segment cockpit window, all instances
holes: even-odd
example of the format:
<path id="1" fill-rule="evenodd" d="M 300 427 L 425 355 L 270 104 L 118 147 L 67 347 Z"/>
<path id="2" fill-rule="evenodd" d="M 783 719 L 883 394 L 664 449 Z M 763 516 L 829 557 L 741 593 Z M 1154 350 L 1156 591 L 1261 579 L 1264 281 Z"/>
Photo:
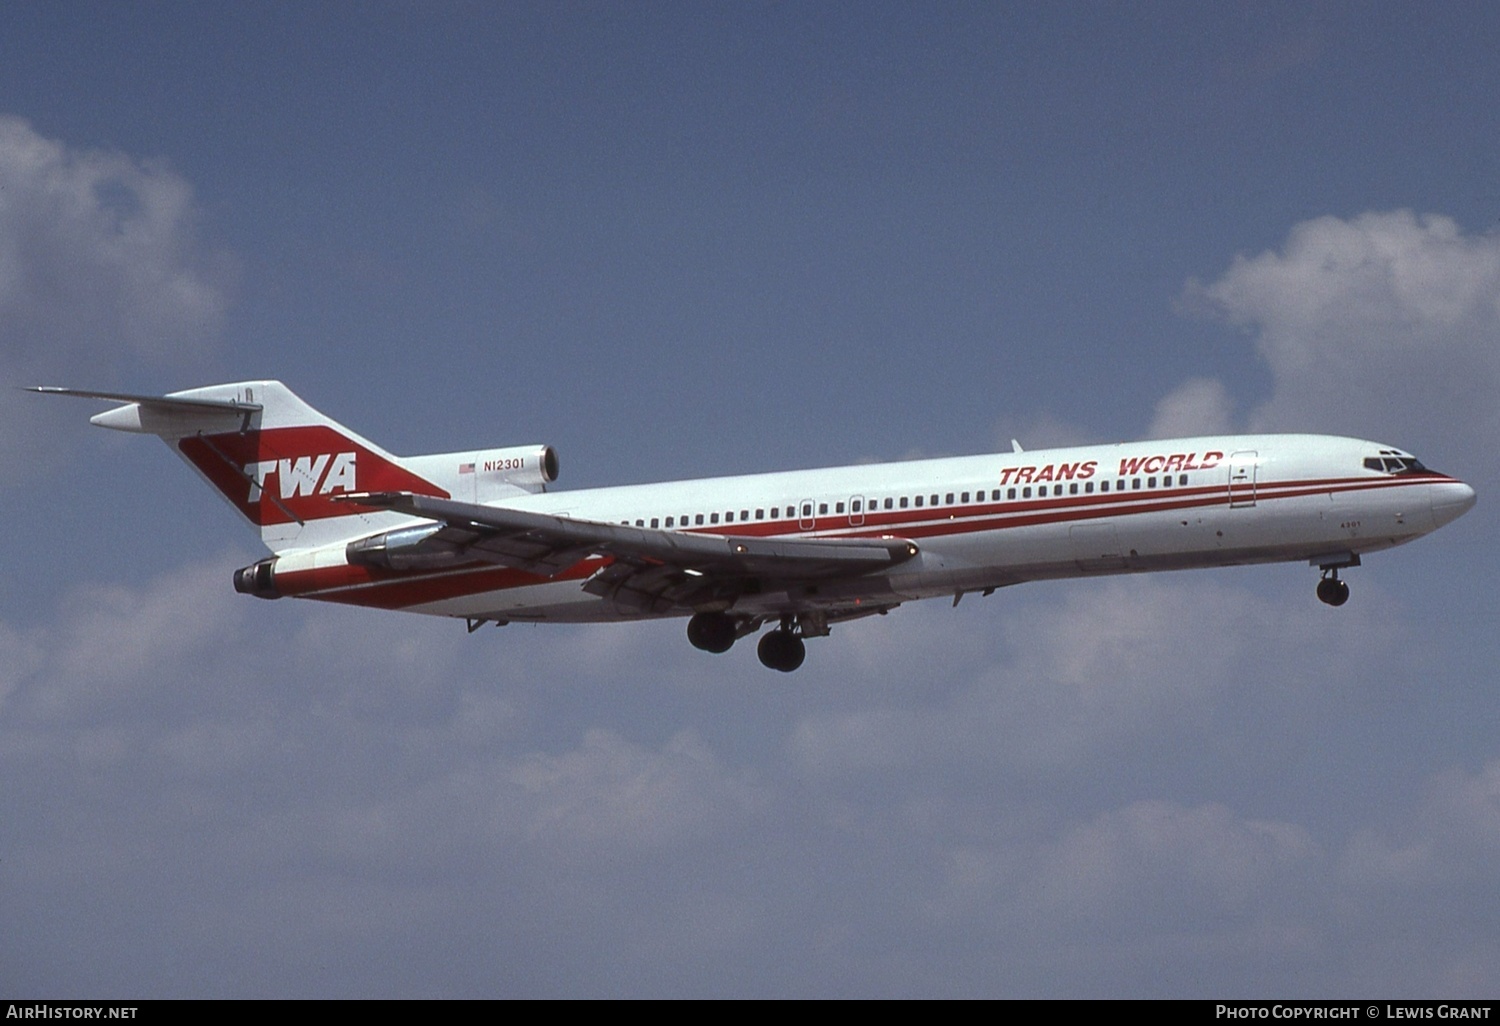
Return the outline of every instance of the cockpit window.
<path id="1" fill-rule="evenodd" d="M 1416 458 L 1407 456 L 1385 455 L 1379 457 L 1364 458 L 1363 465 L 1366 469 L 1394 474 L 1406 474 L 1426 472 L 1427 468 Z"/>

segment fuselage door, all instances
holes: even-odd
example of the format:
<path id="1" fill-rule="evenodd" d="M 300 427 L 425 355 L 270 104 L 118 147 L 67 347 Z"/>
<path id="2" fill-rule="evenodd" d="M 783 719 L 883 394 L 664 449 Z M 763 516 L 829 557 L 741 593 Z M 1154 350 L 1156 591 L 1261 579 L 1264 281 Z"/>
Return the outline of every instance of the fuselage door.
<path id="1" fill-rule="evenodd" d="M 804 499 L 799 504 L 799 512 L 798 529 L 804 531 L 812 531 L 815 526 L 814 502 L 810 499 Z"/>
<path id="2" fill-rule="evenodd" d="M 1256 489 L 1258 458 L 1257 451 L 1246 451 L 1234 452 L 1230 457 L 1228 486 L 1229 506 L 1234 507 L 1252 507 L 1256 505 Z"/>
<path id="3" fill-rule="evenodd" d="M 849 499 L 849 525 L 855 527 L 862 526 L 864 522 L 863 501 L 862 497 L 854 496 Z"/>

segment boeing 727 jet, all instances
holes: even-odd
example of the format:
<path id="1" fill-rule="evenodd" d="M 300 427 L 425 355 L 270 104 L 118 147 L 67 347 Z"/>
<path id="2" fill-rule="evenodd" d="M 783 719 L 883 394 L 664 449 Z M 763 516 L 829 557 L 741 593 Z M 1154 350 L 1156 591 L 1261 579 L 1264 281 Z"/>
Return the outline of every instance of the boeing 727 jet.
<path id="1" fill-rule="evenodd" d="M 889 611 L 910 600 L 983 592 L 1035 580 L 1301 560 L 1322 571 L 1316 595 L 1332 607 L 1347 602 L 1349 590 L 1339 571 L 1359 565 L 1363 555 L 1414 540 L 1463 515 L 1476 502 L 1473 488 L 1384 443 L 1321 435 L 1213 436 L 1007 453 L 554 492 L 559 460 L 549 445 L 506 447 L 397 458 L 310 407 L 278 381 L 254 381 L 210 386 L 157 397 L 46 387 L 33 390 L 117 402 L 91 420 L 100 427 L 159 436 L 257 528 L 271 555 L 233 574 L 237 591 L 262 598 L 295 597 L 460 618 L 473 630 L 487 623 L 610 621 L 685 616 L 691 644 L 715 654 L 769 625 L 757 648 L 763 665 L 788 673 L 803 664 L 805 638 L 826 636 L 836 623 Z"/>

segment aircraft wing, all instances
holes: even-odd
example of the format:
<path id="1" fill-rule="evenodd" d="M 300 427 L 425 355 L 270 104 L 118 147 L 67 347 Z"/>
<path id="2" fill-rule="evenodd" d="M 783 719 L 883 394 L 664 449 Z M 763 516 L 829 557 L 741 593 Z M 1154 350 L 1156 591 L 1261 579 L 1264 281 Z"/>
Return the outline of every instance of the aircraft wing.
<path id="1" fill-rule="evenodd" d="M 509 566 L 551 577 L 591 556 L 608 556 L 613 562 L 584 584 L 586 589 L 654 612 L 736 594 L 750 581 L 799 582 L 856 576 L 904 562 L 917 554 L 916 544 L 900 538 L 816 539 L 713 535 L 636 527 L 470 503 L 405 492 L 364 492 L 335 497 L 365 507 L 393 510 L 439 522 L 443 527 L 419 543 L 431 551 L 450 551 L 467 558 Z"/>

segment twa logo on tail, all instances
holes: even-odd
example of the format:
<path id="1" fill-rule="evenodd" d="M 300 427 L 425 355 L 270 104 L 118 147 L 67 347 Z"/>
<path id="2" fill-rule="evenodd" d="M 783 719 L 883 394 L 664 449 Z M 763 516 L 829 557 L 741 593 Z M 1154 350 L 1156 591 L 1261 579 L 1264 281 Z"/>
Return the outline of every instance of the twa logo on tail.
<path id="1" fill-rule="evenodd" d="M 303 495 L 330 495 L 336 491 L 353 492 L 358 490 L 356 483 L 356 452 L 350 452 L 262 461 L 248 464 L 244 469 L 249 481 L 248 502 L 253 504 L 259 500 L 269 477 L 275 475 L 279 481 L 280 498 L 284 500 Z"/>
<path id="2" fill-rule="evenodd" d="M 178 450 L 246 517 L 260 527 L 361 514 L 363 508 L 330 501 L 333 495 L 358 491 L 402 491 L 447 498 L 448 493 L 390 458 L 323 424 L 182 437 L 177 443 Z"/>

